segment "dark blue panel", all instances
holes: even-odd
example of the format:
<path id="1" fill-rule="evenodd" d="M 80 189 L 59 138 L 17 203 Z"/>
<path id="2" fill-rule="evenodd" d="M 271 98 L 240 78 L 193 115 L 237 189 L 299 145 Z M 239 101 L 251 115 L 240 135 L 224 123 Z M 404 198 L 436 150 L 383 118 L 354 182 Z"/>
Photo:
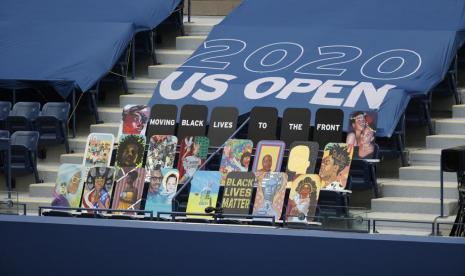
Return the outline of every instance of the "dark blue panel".
<path id="1" fill-rule="evenodd" d="M 15 88 L 21 88 L 37 85 L 29 81 L 39 81 L 50 84 L 65 98 L 75 86 L 85 92 L 111 69 L 127 46 L 134 33 L 143 30 L 153 29 L 172 13 L 182 0 L 134 0 L 130 1 L 122 0 L 45 0 L 41 1 L 27 0 L 1 0 L 0 5 L 0 45 L 0 87 Z"/>
<path id="2" fill-rule="evenodd" d="M 425 94 L 444 78 L 462 40 L 459 32 L 465 28 L 465 2 L 461 0 L 433 1 L 336 0 L 286 1 L 245 0 L 242 4 L 212 31 L 207 39 L 182 66 L 160 83 L 155 90 L 151 103 L 190 104 L 205 104 L 210 108 L 229 105 L 237 106 L 241 114 L 247 113 L 255 106 L 272 106 L 279 109 L 281 115 L 287 107 L 300 107 L 309 108 L 313 114 L 320 108 L 341 108 L 347 117 L 355 110 L 375 110 L 380 113 L 377 136 L 390 136 L 412 95 Z M 348 130 L 346 118 L 344 130 Z"/>
<path id="3" fill-rule="evenodd" d="M 0 22 L 0 79 L 0 86 L 24 85 L 20 82 L 10 80 L 30 81 L 39 80 L 52 82 L 62 96 L 66 96 L 69 91 L 69 86 L 77 85 L 83 91 L 89 90 L 93 84 L 110 70 L 119 58 L 132 38 L 133 28 L 132 24 L 126 23 L 104 23 L 98 22 L 94 23 L 62 22 L 58 23 L 50 22 Z"/>
<path id="4" fill-rule="evenodd" d="M 110 22 L 133 23 L 137 30 L 144 29 L 151 29 L 155 27 L 171 14 L 171 13 L 182 0 L 133 0 L 129 1 L 125 0 L 43 0 L 39 1 L 29 0 L 2 0 L 0 3 L 0 20 L 25 21 L 60 21 L 95 22 Z"/>
<path id="5" fill-rule="evenodd" d="M 465 239 L 458 238 L 410 237 L 295 230 L 270 228 L 140 222 L 87 219 L 0 216 L 0 234 L 2 238 L 2 255 L 0 259 L 0 275 L 191 275 L 343 275 L 436 275 L 465 276 L 463 261 L 465 257 Z"/>

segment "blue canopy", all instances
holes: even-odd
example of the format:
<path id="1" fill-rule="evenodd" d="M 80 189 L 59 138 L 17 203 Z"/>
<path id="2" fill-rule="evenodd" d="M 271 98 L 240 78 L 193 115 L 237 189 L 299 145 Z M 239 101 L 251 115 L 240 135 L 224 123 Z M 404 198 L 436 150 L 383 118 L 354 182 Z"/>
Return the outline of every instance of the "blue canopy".
<path id="1" fill-rule="evenodd" d="M 72 90 L 76 86 L 85 92 L 90 88 L 103 76 L 108 73 L 124 51 L 135 32 L 154 28 L 170 15 L 182 0 L 73 0 L 0 0 L 0 7 L 0 77 L 0 87 L 13 88 L 20 88 L 29 87 L 31 83 L 35 86 L 38 81 L 50 84 L 65 98 Z"/>
<path id="2" fill-rule="evenodd" d="M 34 0 L 2 0 L 0 3 L 0 20 L 7 21 L 64 21 L 95 22 L 109 22 L 134 23 L 136 30 L 151 29 L 155 27 L 168 17 L 179 4 L 183 0 L 77 0 L 42 0 L 38 1 Z"/>
<path id="3" fill-rule="evenodd" d="M 47 81 L 54 85 L 64 98 L 76 84 L 83 91 L 89 90 L 94 83 L 111 69 L 125 49 L 132 37 L 132 24 L 126 23 L 94 23 L 62 22 L 58 24 L 53 22 L 0 22 L 0 65 L 0 87 L 11 86 L 21 86 L 21 81 Z"/>
<path id="4" fill-rule="evenodd" d="M 332 27 L 336 28 L 365 29 L 434 30 L 463 30 L 465 26 L 465 1 L 461 0 L 352 0 L 310 0 L 306 1 L 296 0 L 286 0 L 285 2 L 277 0 L 245 0 L 234 12 L 223 21 L 224 24 L 240 26 L 248 26 L 252 24 L 256 26 L 299 26 L 303 27 L 314 26 Z"/>
<path id="5" fill-rule="evenodd" d="M 190 103 L 204 104 L 211 108 L 218 106 L 237 106 L 242 114 L 249 112 L 255 106 L 274 106 L 282 113 L 287 107 L 307 107 L 314 113 L 320 108 L 341 108 L 347 118 L 353 110 L 375 110 L 379 111 L 377 136 L 390 136 L 407 105 L 411 95 L 425 94 L 443 79 L 463 39 L 460 32 L 464 26 L 464 1 L 452 0 L 442 1 L 326 0 L 303 1 L 299 0 L 245 0 L 240 6 L 212 31 L 200 48 L 177 70 L 160 83 L 156 89 L 150 103 L 168 103 L 180 106 Z M 348 124 L 346 119 L 344 130 Z M 435 11 L 434 16 L 429 11 Z"/>

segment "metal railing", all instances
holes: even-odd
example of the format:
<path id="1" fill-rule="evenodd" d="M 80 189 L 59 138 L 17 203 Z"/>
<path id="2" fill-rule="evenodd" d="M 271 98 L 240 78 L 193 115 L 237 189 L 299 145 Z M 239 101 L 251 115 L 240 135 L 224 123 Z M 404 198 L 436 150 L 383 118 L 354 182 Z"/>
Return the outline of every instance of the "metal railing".
<path id="1" fill-rule="evenodd" d="M 96 215 L 100 215 L 104 213 L 105 213 L 113 215 L 129 215 L 126 213 L 133 213 L 134 215 L 143 214 L 144 214 L 144 218 L 146 213 L 150 216 L 149 217 L 153 219 L 153 211 L 140 210 L 122 209 L 117 209 L 85 208 L 62 207 L 55 206 L 57 207 L 51 206 L 39 206 L 38 211 L 38 215 L 42 217 L 43 211 L 43 210 L 58 211 L 77 211 L 81 213 L 75 215 L 85 214 Z M 68 214 L 73 215 L 72 213 L 68 213 Z M 86 211 L 87 212 L 82 212 L 82 211 Z"/>
<path id="2" fill-rule="evenodd" d="M 372 221 L 373 229 L 372 227 L 373 233 L 379 234 L 379 233 L 376 229 L 378 221 L 379 222 L 387 222 L 396 223 L 415 224 L 417 225 L 422 224 L 426 224 L 426 225 L 430 224 L 431 230 L 430 235 L 434 235 L 434 222 L 421 221 L 417 220 L 405 220 L 387 219 L 372 219 Z"/>
<path id="3" fill-rule="evenodd" d="M 237 219 L 263 219 L 268 220 L 268 218 L 273 226 L 274 226 L 276 222 L 276 220 L 274 216 L 253 215 L 235 214 L 212 213 L 199 213 L 179 212 L 158 212 L 157 214 L 157 218 L 159 219 L 163 218 L 162 215 L 166 215 L 170 216 L 172 221 L 176 221 L 176 217 L 178 216 L 182 216 L 186 218 L 187 219 L 196 219 L 188 216 L 194 216 L 211 217 L 213 222 L 216 223 L 222 219 L 232 218 Z"/>

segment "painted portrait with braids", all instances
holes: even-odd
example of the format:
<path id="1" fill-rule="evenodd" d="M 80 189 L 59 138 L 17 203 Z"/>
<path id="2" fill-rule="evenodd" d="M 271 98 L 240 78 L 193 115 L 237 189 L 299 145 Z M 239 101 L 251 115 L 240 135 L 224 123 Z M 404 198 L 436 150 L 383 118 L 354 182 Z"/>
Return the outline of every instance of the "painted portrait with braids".
<path id="1" fill-rule="evenodd" d="M 353 148 L 344 143 L 330 143 L 326 145 L 319 173 L 321 180 L 321 186 L 323 189 L 340 190 L 345 189 L 346 185 L 353 154 Z"/>

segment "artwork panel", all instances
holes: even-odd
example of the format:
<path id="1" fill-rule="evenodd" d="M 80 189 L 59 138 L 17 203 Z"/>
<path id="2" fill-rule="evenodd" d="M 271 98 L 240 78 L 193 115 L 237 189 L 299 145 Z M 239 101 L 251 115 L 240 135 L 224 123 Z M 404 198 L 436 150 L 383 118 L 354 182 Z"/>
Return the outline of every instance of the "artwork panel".
<path id="1" fill-rule="evenodd" d="M 368 159 L 372 158 L 375 151 L 375 143 L 377 124 L 377 112 L 371 111 L 354 111 L 350 116 L 348 126 L 348 130 L 346 139 L 346 143 L 349 145 L 357 148 L 355 157 L 356 156 L 361 159 Z"/>
<path id="2" fill-rule="evenodd" d="M 144 188 L 145 178 L 145 168 L 132 168 L 124 167 L 118 169 L 115 186 L 114 190 L 115 190 L 112 202 L 112 209 L 122 209 L 139 210 L 141 205 L 141 201 Z"/>
<path id="3" fill-rule="evenodd" d="M 344 190 L 346 186 L 351 163 L 353 155 L 353 148 L 344 143 L 329 143 L 325 147 L 320 169 L 319 174 L 321 180 L 321 184 L 323 189 L 332 190 Z"/>
<path id="4" fill-rule="evenodd" d="M 125 135 L 123 134 L 119 141 L 118 149 L 116 155 L 116 161 L 115 163 L 117 167 L 136 167 L 141 168 L 143 163 L 145 151 L 145 135 Z"/>
<path id="5" fill-rule="evenodd" d="M 189 213 L 205 213 L 205 207 L 216 207 L 216 203 L 217 203 L 220 185 L 221 173 L 216 171 L 197 171 L 194 176 L 191 182 L 191 186 L 188 201 L 186 212 Z M 189 218 L 200 218 L 207 219 L 212 217 L 204 216 L 188 215 Z"/>
<path id="6" fill-rule="evenodd" d="M 205 160 L 207 158 L 209 141 L 207 137 L 203 136 L 187 136 L 181 141 L 180 154 L 178 160 L 178 168 L 180 176 L 179 183 L 183 183 L 193 176 L 194 174 Z"/>
<path id="7" fill-rule="evenodd" d="M 83 194 L 81 202 L 81 208 L 100 209 L 106 209 L 110 208 L 111 204 L 112 194 L 114 186 L 114 182 L 115 170 L 113 167 L 93 167 L 89 169 L 85 182 Z"/>
<path id="8" fill-rule="evenodd" d="M 251 172 L 230 172 L 226 178 L 222 200 L 222 208 L 224 214 L 239 214 L 248 215 L 251 203 L 252 196 L 255 179 L 255 175 Z"/>
<path id="9" fill-rule="evenodd" d="M 225 181 L 228 173 L 233 172 L 247 172 L 249 168 L 252 154 L 253 147 L 253 143 L 251 140 L 241 139 L 230 139 L 225 143 L 225 147 L 223 149 L 223 154 L 221 160 L 220 169 L 219 169 L 222 174 L 221 182 L 223 186 Z"/>
<path id="10" fill-rule="evenodd" d="M 86 177 L 85 173 L 85 169 L 82 165 L 78 164 L 63 164 L 59 167 L 58 171 L 55 188 L 53 192 L 54 198 L 51 205 L 57 207 L 64 207 L 79 208 L 81 200 L 84 185 L 84 181 Z"/>
<path id="11" fill-rule="evenodd" d="M 315 174 L 303 174 L 297 176 L 291 183 L 290 188 L 290 192 L 286 210 L 286 220 L 289 222 L 310 222 L 314 220 L 320 189 L 320 179 L 319 175 Z"/>
<path id="12" fill-rule="evenodd" d="M 102 166 L 109 166 L 111 161 L 111 157 L 114 144 L 114 137 L 112 134 L 102 133 L 91 133 L 88 137 L 86 143 L 86 147 L 84 153 L 83 165 L 87 167 Z"/>
<path id="13" fill-rule="evenodd" d="M 263 140 L 258 143 L 256 150 L 255 157 L 252 170 L 254 172 L 279 172 L 281 169 L 282 162 L 284 154 L 285 146 L 284 141 L 272 140 Z"/>
<path id="14" fill-rule="evenodd" d="M 269 216 L 273 217 L 277 220 L 280 219 L 284 202 L 285 195 L 287 183 L 287 177 L 286 173 L 276 172 L 260 172 L 256 173 L 257 177 L 257 188 L 253 210 L 253 215 L 264 216 Z M 269 219 L 254 218 L 254 220 L 260 220 L 269 221 Z"/>
<path id="15" fill-rule="evenodd" d="M 172 212 L 172 200 L 177 190 L 178 183 L 179 177 L 179 173 L 177 169 L 167 168 L 162 168 L 159 170 L 154 172 L 150 181 L 147 193 L 145 205 L 144 209 L 149 211 L 153 211 L 155 216 L 157 215 L 157 212 Z M 170 218 L 170 215 L 161 215 L 161 217 Z"/>

